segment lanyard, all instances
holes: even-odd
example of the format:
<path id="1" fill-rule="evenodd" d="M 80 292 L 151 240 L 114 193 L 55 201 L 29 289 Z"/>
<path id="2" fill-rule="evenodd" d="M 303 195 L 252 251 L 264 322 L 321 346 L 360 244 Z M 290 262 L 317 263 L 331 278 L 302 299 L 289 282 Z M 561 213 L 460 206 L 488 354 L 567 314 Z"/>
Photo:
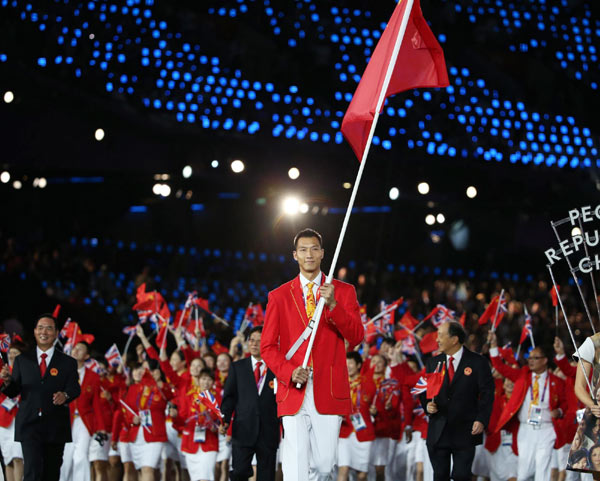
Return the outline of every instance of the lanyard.
<path id="1" fill-rule="evenodd" d="M 142 385 L 142 388 L 137 397 L 137 404 L 140 410 L 149 409 L 151 409 L 151 407 L 153 400 L 153 388 L 147 385 Z M 148 395 L 144 398 L 142 398 L 144 391 L 147 386 L 150 390 Z M 146 401 L 142 407 L 142 401 Z"/>
<path id="2" fill-rule="evenodd" d="M 549 377 L 548 372 L 547 374 L 546 381 L 545 381 L 541 399 L 540 402 L 540 404 L 544 402 L 545 397 L 546 389 L 548 385 Z M 530 388 L 530 395 L 531 401 L 533 401 L 533 382 Z"/>

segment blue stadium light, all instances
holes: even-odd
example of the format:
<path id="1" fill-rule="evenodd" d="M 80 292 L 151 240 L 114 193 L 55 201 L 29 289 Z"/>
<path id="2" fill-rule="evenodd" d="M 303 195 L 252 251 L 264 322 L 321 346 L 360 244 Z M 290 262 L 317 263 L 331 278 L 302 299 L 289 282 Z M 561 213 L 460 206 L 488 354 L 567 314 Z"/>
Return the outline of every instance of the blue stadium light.
<path id="1" fill-rule="evenodd" d="M 38 57 L 37 64 L 41 67 L 45 67 L 47 63 L 46 58 L 44 57 L 40 57 L 39 59 Z"/>
<path id="2" fill-rule="evenodd" d="M 130 213 L 146 213 L 147 211 L 147 206 L 137 205 L 133 205 L 135 206 L 131 206 L 129 210 Z"/>

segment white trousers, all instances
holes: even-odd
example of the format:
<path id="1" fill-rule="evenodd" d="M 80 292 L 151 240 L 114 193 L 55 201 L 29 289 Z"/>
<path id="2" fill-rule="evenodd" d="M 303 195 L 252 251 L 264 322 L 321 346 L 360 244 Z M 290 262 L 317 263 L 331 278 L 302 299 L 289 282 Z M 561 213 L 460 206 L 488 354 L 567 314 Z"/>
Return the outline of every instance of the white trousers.
<path id="1" fill-rule="evenodd" d="M 330 479 L 332 471 L 337 459 L 337 450 L 341 419 L 339 415 L 324 415 L 319 413 L 315 406 L 313 392 L 313 381 L 311 376 L 307 383 L 303 403 L 297 414 L 290 416 L 283 416 L 284 437 L 282 441 L 282 468 L 285 481 L 326 481 Z"/>
<path id="2" fill-rule="evenodd" d="M 72 442 L 65 444 L 63 457 L 63 461 L 60 472 L 60 481 L 90 481 L 90 465 L 88 456 L 91 437 L 85 425 L 80 417 L 75 417 L 72 427 Z"/>
<path id="3" fill-rule="evenodd" d="M 525 481 L 531 479 L 535 481 L 550 481 L 552 457 L 556 435 L 552 423 L 543 423 L 540 429 L 534 429 L 534 427 L 526 423 L 520 423 L 517 441 L 519 454 L 518 457 L 518 481 Z"/>

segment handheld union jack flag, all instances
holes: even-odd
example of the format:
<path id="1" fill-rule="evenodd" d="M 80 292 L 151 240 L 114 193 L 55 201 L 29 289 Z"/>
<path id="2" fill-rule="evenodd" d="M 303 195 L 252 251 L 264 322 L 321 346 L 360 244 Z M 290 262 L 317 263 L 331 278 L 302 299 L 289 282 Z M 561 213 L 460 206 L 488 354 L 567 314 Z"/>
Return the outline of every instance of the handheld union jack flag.
<path id="1" fill-rule="evenodd" d="M 68 338 L 71 334 L 72 328 L 71 324 L 72 322 L 71 318 L 68 318 L 63 326 L 63 327 L 59 333 L 59 337 L 60 339 L 64 339 Z"/>
<path id="2" fill-rule="evenodd" d="M 530 337 L 531 343 L 535 348 L 534 339 L 533 341 L 532 320 L 531 316 L 528 312 L 526 306 L 524 306 L 525 316 L 525 323 L 522 330 L 520 339 L 519 344 L 523 343 L 527 337 Z"/>
<path id="3" fill-rule="evenodd" d="M 433 325 L 437 328 L 444 323 L 450 321 L 454 320 L 455 315 L 455 311 L 451 310 L 444 305 L 438 304 L 436 308 L 437 312 L 433 315 L 432 320 Z"/>
<path id="4" fill-rule="evenodd" d="M 116 344 L 113 344 L 108 350 L 105 355 L 105 357 L 110 365 L 115 367 L 120 365 L 124 362 L 122 360 L 121 355 Z"/>
<path id="5" fill-rule="evenodd" d="M 134 326 L 127 326 L 122 329 L 122 332 L 127 335 L 130 336 L 134 335 L 136 332 L 136 325 L 132 325 Z"/>
<path id="6" fill-rule="evenodd" d="M 419 403 L 417 406 L 413 408 L 413 416 L 416 417 L 421 417 L 421 418 L 425 416 L 425 412 L 423 408 Z"/>
<path id="7" fill-rule="evenodd" d="M 415 385 L 410 391 L 412 395 L 419 395 L 426 392 L 427 390 L 427 381 L 425 377 L 421 376 Z"/>
<path id="8" fill-rule="evenodd" d="M 10 347 L 11 341 L 10 335 L 6 333 L 2 333 L 4 334 L 0 334 L 0 351 L 6 353 L 7 353 Z"/>
<path id="9" fill-rule="evenodd" d="M 86 359 L 85 363 L 85 367 L 90 369 L 97 374 L 101 375 L 105 373 L 105 369 L 104 368 L 97 360 L 91 358 L 87 360 Z"/>
<path id="10" fill-rule="evenodd" d="M 214 395 L 210 391 L 206 390 L 199 394 L 199 399 L 201 403 L 205 405 L 208 409 L 220 419 L 222 416 L 220 408 L 218 403 Z"/>

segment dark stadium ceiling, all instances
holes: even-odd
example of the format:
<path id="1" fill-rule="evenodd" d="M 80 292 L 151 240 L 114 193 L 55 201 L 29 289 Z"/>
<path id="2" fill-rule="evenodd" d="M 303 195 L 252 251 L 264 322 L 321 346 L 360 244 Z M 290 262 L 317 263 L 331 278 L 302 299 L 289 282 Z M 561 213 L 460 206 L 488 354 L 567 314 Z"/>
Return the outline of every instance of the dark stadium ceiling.
<path id="1" fill-rule="evenodd" d="M 350 195 L 343 182 L 353 182 L 358 164 L 348 145 L 337 137 L 341 118 L 368 56 L 395 2 L 338 2 L 334 5 L 307 1 L 184 1 L 47 2 L 37 6 L 21 0 L 0 0 L 0 94 L 9 91 L 15 96 L 11 103 L 0 102 L 0 167 L 24 183 L 19 191 L 0 183 L 0 200 L 15 204 L 14 217 L 4 211 L 2 218 L 17 222 L 25 211 L 37 216 L 76 203 L 72 213 L 82 234 L 101 227 L 127 231 L 130 206 L 145 205 L 152 220 L 141 229 L 148 235 L 160 235 L 149 225 L 167 221 L 174 209 L 189 213 L 192 203 L 206 205 L 205 221 L 214 207 L 237 221 L 243 235 L 252 236 L 262 198 L 271 214 L 265 228 L 272 227 L 282 198 L 293 193 L 312 206 L 343 209 Z M 355 244 L 375 233 L 386 238 L 380 256 L 428 256 L 432 229 L 423 222 L 426 215 L 443 212 L 448 220 L 442 231 L 460 219 L 471 225 L 473 241 L 492 246 L 478 256 L 520 254 L 550 240 L 547 220 L 561 216 L 570 207 L 597 199 L 597 169 L 600 127 L 598 122 L 600 71 L 596 48 L 600 48 L 600 17 L 594 2 L 423 1 L 422 8 L 445 49 L 452 88 L 407 92 L 390 99 L 377 129 L 379 144 L 373 150 L 357 202 L 360 207 L 388 207 L 391 211 L 359 216 Z M 171 198 L 162 199 L 152 193 L 156 174 L 170 174 Z M 341 215 L 319 219 L 334 236 Z M 243 160 L 247 169 L 235 176 L 228 166 L 233 159 Z M 422 197 L 415 188 L 420 181 L 430 182 L 431 193 Z M 102 177 L 100 184 L 71 183 L 72 178 Z M 32 187 L 33 178 L 44 176 L 49 185 L 44 191 Z M 464 194 L 468 185 L 477 186 L 479 196 L 471 201 Z M 286 225 L 280 245 L 299 222 L 278 221 Z M 293 182 L 286 174 L 290 166 L 300 169 L 300 178 Z M 193 177 L 183 180 L 180 169 L 192 165 Z M 391 187 L 399 188 L 399 200 L 391 201 L 388 194 Z M 101 142 L 93 138 L 98 127 L 106 133 Z M 63 233 L 73 227 L 61 219 Z M 226 239 L 227 228 L 215 232 Z"/>

